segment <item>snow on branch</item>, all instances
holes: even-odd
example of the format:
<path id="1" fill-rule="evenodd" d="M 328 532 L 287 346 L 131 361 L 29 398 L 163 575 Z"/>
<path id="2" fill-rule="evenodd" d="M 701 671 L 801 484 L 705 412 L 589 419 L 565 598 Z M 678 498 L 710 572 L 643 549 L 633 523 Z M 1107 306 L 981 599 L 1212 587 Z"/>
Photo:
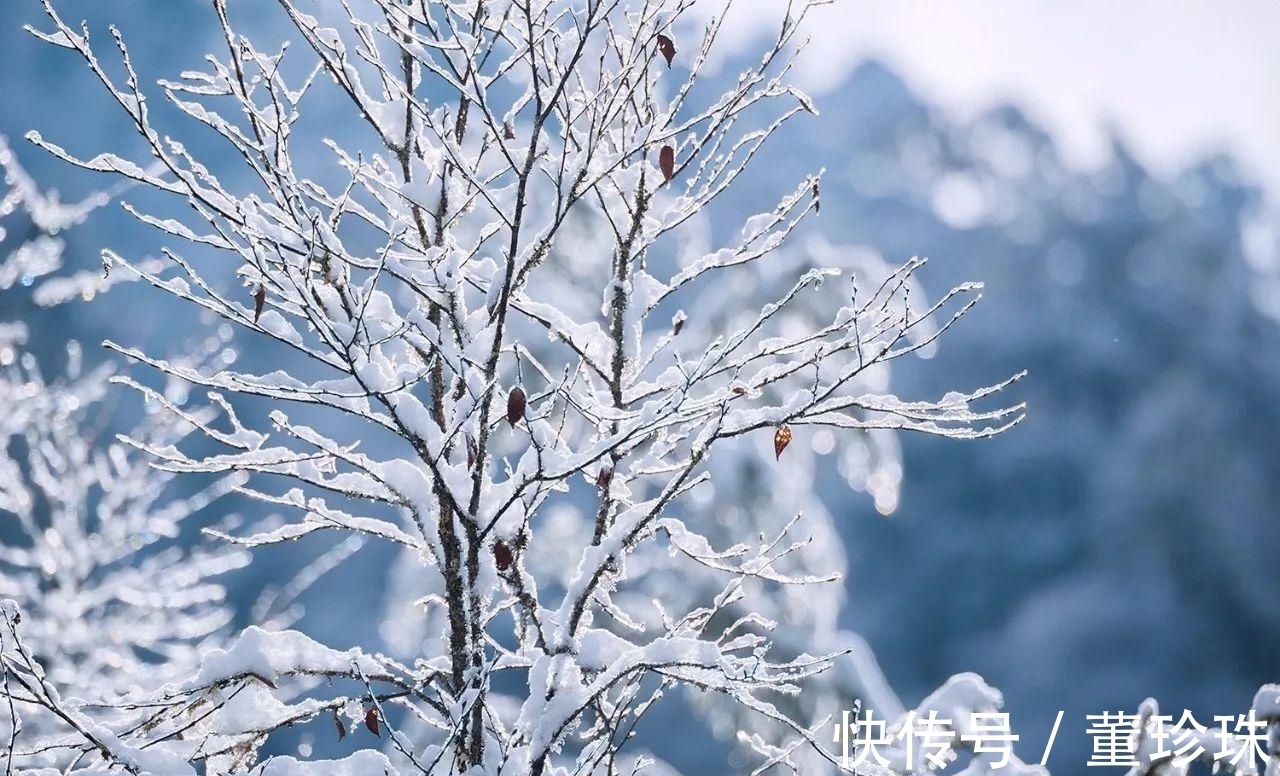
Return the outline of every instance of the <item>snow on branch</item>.
<path id="1" fill-rule="evenodd" d="M 4 731 L 6 770 L 73 763 L 71 752 L 109 751 L 113 738 L 104 726 L 122 720 L 121 706 L 138 687 L 182 679 L 200 666 L 202 651 L 228 635 L 233 613 L 222 582 L 226 574 L 246 565 L 249 554 L 234 547 L 189 547 L 182 535 L 197 523 L 211 524 L 210 510 L 245 481 L 243 474 L 225 471 L 210 479 L 176 482 L 173 475 L 153 467 L 143 454 L 107 433 L 111 364 L 85 371 L 80 343 L 68 342 L 65 367 L 52 379 L 26 348 L 20 325 L 15 326 L 0 346 L 0 527 L 0 589 L 5 597 L 0 642 L 1 727 Z M 102 202 L 68 208 L 38 191 L 1 144 L 0 153 L 11 186 L 0 225 L 5 227 L 28 219 L 31 230 L 0 258 L 0 276 L 23 276 L 24 284 L 61 267 L 63 244 L 50 235 L 78 223 Z M 175 449 L 212 420 L 214 410 L 190 407 L 175 415 L 153 405 L 128 432 L 136 444 L 156 449 Z M 50 251 L 49 260 L 36 269 L 26 253 L 34 243 Z M 183 387 L 173 382 L 163 401 L 176 408 Z M 230 514 L 217 522 L 227 531 L 237 522 Z M 56 276 L 35 289 L 35 296 L 59 280 Z M 196 351 L 189 357 L 197 362 L 209 353 Z M 78 735 L 66 746 L 68 728 Z"/>
<path id="2" fill-rule="evenodd" d="M 916 281 L 922 259 L 899 265 L 799 242 L 819 208 L 819 173 L 797 173 L 770 210 L 743 218 L 727 196 L 777 132 L 814 106 L 788 82 L 811 1 L 780 6 L 777 34 L 735 79 L 708 76 L 721 21 L 699 28 L 687 17 L 692 0 L 373 1 L 324 7 L 278 0 L 295 44 L 260 47 L 238 25 L 226 0 L 211 0 L 210 24 L 224 44 L 197 70 L 144 87 L 124 39 L 110 28 L 111 66 L 87 27 L 68 24 L 54 0 L 41 0 L 49 22 L 37 36 L 78 55 L 134 126 L 152 158 L 143 163 L 107 152 L 83 157 L 33 133 L 31 141 L 83 169 L 110 173 L 183 207 L 180 217 L 128 202 L 125 210 L 164 238 L 164 267 L 108 252 L 108 264 L 274 348 L 281 358 L 260 372 L 238 363 L 212 371 L 120 343 L 110 347 L 153 370 L 207 389 L 220 418 L 192 413 L 130 377 L 120 379 L 214 442 L 215 452 L 129 435 L 162 472 L 226 477 L 238 491 L 288 510 L 289 522 L 235 540 L 249 546 L 289 541 L 323 528 L 400 545 L 419 588 L 408 616 L 423 622 L 402 663 L 381 655 L 329 651 L 300 634 L 250 631 L 226 651 L 208 653 L 194 677 L 132 698 L 118 724 L 93 726 L 68 710 L 58 751 L 94 751 L 129 772 L 257 772 L 622 773 L 629 733 L 670 686 L 699 690 L 738 724 L 766 767 L 835 763 L 821 728 L 840 694 L 880 692 L 872 661 L 832 627 L 843 555 L 814 487 L 820 436 L 842 450 L 841 474 L 886 509 L 897 487 L 893 429 L 968 439 L 1000 433 L 1022 419 L 1023 406 L 1002 400 L 1012 379 L 930 400 L 903 400 L 887 390 L 890 363 L 930 347 L 977 302 L 979 287 L 965 284 L 929 303 Z M 324 716 L 386 736 L 386 757 L 358 753 L 338 763 L 258 757 L 275 730 Z M 19 655 L 10 665 L 48 710 L 65 710 Z M 227 153 L 197 159 L 180 138 L 211 129 Z M 741 225 L 721 247 L 694 238 L 713 215 Z M 181 119 L 161 127 L 148 108 L 148 92 L 169 100 Z M 348 122 L 318 130 L 307 120 L 318 103 Z M 504 695 L 511 673 L 528 692 Z"/>

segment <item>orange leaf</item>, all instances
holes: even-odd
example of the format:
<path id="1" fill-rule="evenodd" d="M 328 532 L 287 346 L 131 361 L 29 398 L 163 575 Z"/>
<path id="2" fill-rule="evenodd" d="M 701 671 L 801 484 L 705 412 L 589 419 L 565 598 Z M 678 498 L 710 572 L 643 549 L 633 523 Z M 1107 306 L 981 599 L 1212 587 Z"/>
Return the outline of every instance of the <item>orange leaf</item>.
<path id="1" fill-rule="evenodd" d="M 792 439 L 792 431 L 788 425 L 784 424 L 779 426 L 775 433 L 774 440 L 775 458 L 780 460 L 780 456 Z"/>
<path id="2" fill-rule="evenodd" d="M 365 724 L 369 731 L 380 737 L 380 718 L 376 706 L 370 706 L 366 712 L 365 717 Z"/>

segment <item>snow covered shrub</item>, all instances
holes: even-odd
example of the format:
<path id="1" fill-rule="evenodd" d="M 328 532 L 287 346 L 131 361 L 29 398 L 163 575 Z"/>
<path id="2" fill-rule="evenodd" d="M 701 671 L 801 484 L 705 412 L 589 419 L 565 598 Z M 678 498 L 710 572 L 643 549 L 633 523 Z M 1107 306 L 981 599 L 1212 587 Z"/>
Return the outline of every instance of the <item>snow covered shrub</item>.
<path id="1" fill-rule="evenodd" d="M 171 377 L 209 389 L 222 417 L 192 417 L 165 396 L 133 383 L 153 400 L 196 425 L 221 449 L 204 454 L 152 439 L 132 440 L 166 471 L 252 475 L 241 490 L 294 515 L 284 526 L 231 539 L 255 547 L 333 531 L 399 546 L 404 556 L 387 633 L 398 655 L 327 648 L 299 631 L 251 628 L 229 647 L 207 650 L 199 669 L 158 689 L 131 694 L 111 724 L 92 723 L 51 689 L 40 703 L 64 719 L 69 735 L 41 746 L 84 755 L 75 767 L 147 773 L 623 773 L 641 766 L 644 754 L 626 746 L 638 722 L 672 687 L 700 691 L 755 752 L 760 769 L 838 767 L 830 722 L 860 698 L 888 713 L 902 712 L 857 637 L 837 631 L 839 547 L 815 490 L 814 448 L 842 449 L 841 474 L 889 511 L 898 478 L 884 436 L 899 429 L 967 439 L 1000 433 L 1021 418 L 1021 406 L 983 405 L 1009 383 L 912 402 L 887 392 L 887 365 L 933 344 L 977 299 L 969 284 L 926 303 L 914 283 L 918 259 L 895 268 L 811 242 L 802 250 L 787 242 L 820 207 L 819 176 L 802 175 L 761 213 L 742 219 L 717 203 L 779 126 L 814 109 L 787 81 L 808 1 L 785 8 L 772 44 L 735 79 L 713 76 L 719 22 L 699 28 L 688 20 L 689 0 L 378 0 L 311 5 L 279 0 L 296 45 L 263 49 L 237 30 L 225 0 L 211 2 L 226 48 L 203 69 L 160 82 L 160 93 L 188 119 L 222 139 L 230 153 L 196 157 L 175 126 L 160 129 L 124 41 L 113 31 L 119 62 L 100 59 L 87 28 L 71 26 L 44 0 L 50 26 L 36 35 L 79 54 L 133 122 L 152 157 L 146 164 L 109 153 L 84 158 L 33 133 L 32 142 L 85 169 L 119 174 L 185 208 L 126 208 L 170 239 L 164 269 L 107 251 L 104 267 L 140 278 L 275 347 L 282 360 L 254 372 L 243 362 L 210 371 L 119 343 L 110 347 Z M 313 721 L 343 739 L 357 726 L 386 739 L 386 752 L 356 751 L 339 764 L 261 755 L 276 730 Z M 949 711 L 995 710 L 1000 695 L 968 675 L 926 700 Z M 37 682 L 34 664 L 8 660 L 6 672 Z M 314 126 L 313 105 L 351 122 Z"/>

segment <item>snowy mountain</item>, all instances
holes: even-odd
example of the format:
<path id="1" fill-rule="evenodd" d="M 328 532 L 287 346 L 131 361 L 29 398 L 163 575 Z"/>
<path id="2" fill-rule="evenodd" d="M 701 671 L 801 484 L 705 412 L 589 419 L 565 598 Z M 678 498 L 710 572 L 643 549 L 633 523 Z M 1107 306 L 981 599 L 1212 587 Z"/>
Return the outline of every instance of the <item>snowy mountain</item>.
<path id="1" fill-rule="evenodd" d="M 895 390 L 920 397 L 1027 368 L 1018 396 L 1030 403 L 1028 419 L 1010 434 L 970 446 L 904 437 L 902 505 L 888 520 L 872 518 L 865 498 L 829 492 L 849 554 L 847 623 L 868 637 L 893 685 L 910 702 L 956 670 L 975 670 L 1003 690 L 1027 759 L 1038 759 L 1058 710 L 1067 711 L 1050 764 L 1063 773 L 1082 767 L 1090 750 L 1084 714 L 1133 709 L 1148 694 L 1209 724 L 1214 715 L 1243 714 L 1257 685 L 1275 675 L 1280 608 L 1269 593 L 1279 581 L 1280 462 L 1273 441 L 1280 426 L 1280 329 L 1266 310 L 1273 278 L 1255 257 L 1274 249 L 1260 196 L 1228 159 L 1205 160 L 1171 181 L 1154 179 L 1118 144 L 1111 165 L 1090 174 L 1068 171 L 1048 135 L 1011 107 L 958 123 L 923 106 L 893 73 L 866 65 L 821 104 L 821 130 L 785 144 L 784 153 L 826 166 L 822 231 L 829 242 L 872 246 L 891 260 L 918 254 L 932 258 L 922 283 L 934 294 L 965 278 L 986 283 L 985 299 L 943 341 L 928 368 L 895 371 Z"/>

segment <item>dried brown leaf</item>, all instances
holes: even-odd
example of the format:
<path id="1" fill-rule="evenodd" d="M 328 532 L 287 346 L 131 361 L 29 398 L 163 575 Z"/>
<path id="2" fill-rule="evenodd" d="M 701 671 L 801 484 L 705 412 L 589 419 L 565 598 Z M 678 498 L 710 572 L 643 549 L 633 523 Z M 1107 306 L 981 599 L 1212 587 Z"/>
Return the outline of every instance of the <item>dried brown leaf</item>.
<path id="1" fill-rule="evenodd" d="M 656 36 L 658 49 L 666 61 L 668 68 L 670 68 L 676 51 L 674 44 L 671 38 L 661 33 Z"/>
<path id="2" fill-rule="evenodd" d="M 509 424 L 513 427 L 522 419 L 525 417 L 527 398 L 524 390 L 519 386 L 515 386 L 508 395 L 506 415 Z"/>
<path id="3" fill-rule="evenodd" d="M 783 424 L 777 428 L 774 437 L 775 458 L 779 460 L 782 453 L 792 440 L 792 432 L 788 424 Z"/>
<path id="4" fill-rule="evenodd" d="M 675 160 L 674 149 L 671 145 L 665 145 L 660 149 L 659 158 L 659 163 L 660 169 L 664 177 L 664 182 L 669 182 L 674 175 Z"/>

